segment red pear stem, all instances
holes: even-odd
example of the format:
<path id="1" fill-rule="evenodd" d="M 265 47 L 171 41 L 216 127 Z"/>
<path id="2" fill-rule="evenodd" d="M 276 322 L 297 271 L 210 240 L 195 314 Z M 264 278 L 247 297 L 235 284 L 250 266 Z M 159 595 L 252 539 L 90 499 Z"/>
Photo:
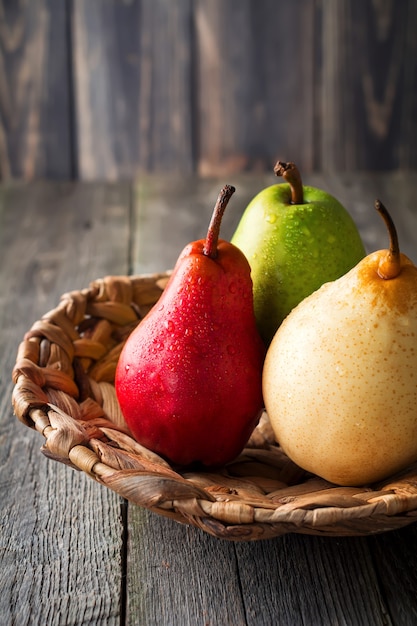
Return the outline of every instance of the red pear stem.
<path id="1" fill-rule="evenodd" d="M 235 187 L 226 184 L 221 190 L 218 196 L 212 215 L 203 249 L 203 254 L 213 259 L 217 258 L 217 246 L 222 218 L 227 205 L 231 197 L 235 191 Z"/>
<path id="2" fill-rule="evenodd" d="M 290 185 L 291 191 L 291 204 L 304 204 L 303 187 L 301 175 L 296 165 L 292 162 L 285 163 L 287 162 L 278 161 L 275 166 L 274 169 L 276 176 L 281 177 Z"/>
<path id="3" fill-rule="evenodd" d="M 389 280 L 398 276 L 401 271 L 401 264 L 400 251 L 397 232 L 393 221 L 388 211 L 382 202 L 378 198 L 375 202 L 375 208 L 383 218 L 388 231 L 390 246 L 386 255 L 381 258 L 378 267 L 378 275 L 385 280 Z"/>

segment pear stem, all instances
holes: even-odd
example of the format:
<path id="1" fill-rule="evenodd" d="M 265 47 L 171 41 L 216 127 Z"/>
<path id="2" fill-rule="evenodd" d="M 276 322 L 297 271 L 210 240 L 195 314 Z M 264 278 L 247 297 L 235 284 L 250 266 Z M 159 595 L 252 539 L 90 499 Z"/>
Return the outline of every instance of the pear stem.
<path id="1" fill-rule="evenodd" d="M 401 271 L 401 264 L 400 251 L 397 232 L 393 221 L 388 211 L 382 202 L 378 198 L 375 202 L 375 208 L 382 217 L 388 230 L 390 245 L 389 249 L 385 255 L 381 257 L 378 267 L 378 275 L 385 280 L 389 280 L 398 276 Z"/>
<path id="2" fill-rule="evenodd" d="M 303 204 L 304 202 L 302 178 L 296 165 L 292 162 L 285 163 L 287 162 L 278 161 L 274 167 L 275 176 L 282 177 L 290 185 L 291 193 L 291 204 Z"/>
<path id="3" fill-rule="evenodd" d="M 217 256 L 217 247 L 221 222 L 226 207 L 231 197 L 235 191 L 235 187 L 226 184 L 221 190 L 218 196 L 212 215 L 203 249 L 203 254 L 214 260 Z"/>

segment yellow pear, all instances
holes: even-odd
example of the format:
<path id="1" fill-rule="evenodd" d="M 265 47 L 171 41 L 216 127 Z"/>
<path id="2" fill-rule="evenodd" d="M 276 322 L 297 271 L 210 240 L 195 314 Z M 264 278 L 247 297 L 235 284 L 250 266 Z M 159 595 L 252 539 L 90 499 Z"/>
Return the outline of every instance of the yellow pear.
<path id="1" fill-rule="evenodd" d="M 263 392 L 266 409 L 277 440 L 286 454 L 300 467 L 339 485 L 362 485 L 381 480 L 417 461 L 417 268 L 399 249 L 396 229 L 389 214 L 381 202 L 376 201 L 375 206 L 386 223 L 390 239 L 390 249 L 374 252 L 366 257 L 344 276 L 324 285 L 300 303 L 287 317 L 276 333 L 266 355 L 263 374 Z"/>

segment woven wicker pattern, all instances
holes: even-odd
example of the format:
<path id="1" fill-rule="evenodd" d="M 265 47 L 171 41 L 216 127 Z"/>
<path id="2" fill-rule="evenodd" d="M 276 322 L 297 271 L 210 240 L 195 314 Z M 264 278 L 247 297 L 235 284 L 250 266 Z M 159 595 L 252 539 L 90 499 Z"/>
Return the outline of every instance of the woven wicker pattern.
<path id="1" fill-rule="evenodd" d="M 139 444 L 130 436 L 120 411 L 113 384 L 117 360 L 126 337 L 158 299 L 167 282 L 169 272 L 135 277 L 113 276 L 98 280 L 85 289 L 64 294 L 58 306 L 36 322 L 26 334 L 19 348 L 13 375 L 14 386 L 13 404 L 16 415 L 24 424 L 40 432 L 45 440 L 42 450 L 46 456 L 80 470 L 132 502 L 183 523 L 192 524 L 217 537 L 232 540 L 254 540 L 268 538 L 290 532 L 329 535 L 364 535 L 395 529 L 417 520 L 417 465 L 381 484 L 362 488 L 337 487 L 301 470 L 291 462 L 275 444 L 266 414 L 262 418 L 247 447 L 235 461 L 216 472 L 181 472 Z"/>

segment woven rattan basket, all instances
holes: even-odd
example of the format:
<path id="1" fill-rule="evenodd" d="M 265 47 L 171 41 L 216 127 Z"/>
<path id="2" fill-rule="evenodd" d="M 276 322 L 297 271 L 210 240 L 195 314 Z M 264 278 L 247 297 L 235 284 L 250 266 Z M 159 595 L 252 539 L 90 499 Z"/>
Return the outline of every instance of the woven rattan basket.
<path id="1" fill-rule="evenodd" d="M 169 272 L 135 277 L 113 276 L 98 280 L 85 289 L 64 294 L 57 307 L 43 316 L 26 334 L 19 348 L 13 375 L 14 385 L 13 404 L 16 415 L 25 425 L 39 431 L 45 439 L 42 451 L 48 457 L 82 471 L 131 502 L 183 523 L 194 525 L 217 537 L 236 541 L 264 539 L 290 532 L 327 535 L 367 535 L 399 528 L 417 520 L 417 465 L 381 484 L 357 488 L 338 487 L 302 471 L 289 460 L 274 442 L 266 414 L 263 415 L 246 448 L 236 460 L 217 472 L 181 472 L 133 440 L 125 424 L 118 405 L 113 384 L 115 369 L 120 351 L 127 336 L 158 299 L 167 282 Z"/>

